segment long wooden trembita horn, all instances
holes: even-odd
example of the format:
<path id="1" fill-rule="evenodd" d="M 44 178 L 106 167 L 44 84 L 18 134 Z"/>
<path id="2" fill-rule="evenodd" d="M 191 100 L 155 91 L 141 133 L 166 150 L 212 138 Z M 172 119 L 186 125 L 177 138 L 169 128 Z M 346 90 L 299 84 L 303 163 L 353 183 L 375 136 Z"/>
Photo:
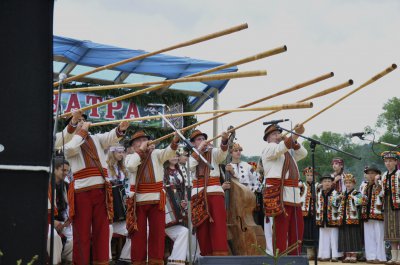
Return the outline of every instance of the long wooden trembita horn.
<path id="1" fill-rule="evenodd" d="M 247 71 L 227 73 L 207 75 L 203 76 L 189 77 L 184 77 L 177 79 L 173 79 L 160 81 L 148 82 L 129 84 L 121 84 L 100 86 L 86 87 L 78 88 L 66 89 L 61 92 L 65 93 L 87 92 L 107 90 L 125 88 L 136 88 L 149 86 L 154 85 L 161 85 L 165 86 L 170 85 L 177 83 L 190 82 L 205 82 L 219 80 L 223 80 L 239 78 L 259 76 L 266 75 L 266 71 L 257 70 L 255 71 Z M 58 94 L 58 90 L 53 90 L 54 94 Z M 147 90 L 141 94 L 148 92 Z"/>
<path id="2" fill-rule="evenodd" d="M 119 101 L 136 96 L 156 90 L 157 90 L 164 86 L 165 85 L 156 85 L 158 86 L 154 86 L 140 90 L 129 93 L 124 95 L 107 100 L 103 101 L 99 103 L 84 107 L 80 109 L 82 112 L 91 109 L 108 104 Z M 211 80 L 220 80 L 240 78 L 260 76 L 266 75 L 268 73 L 265 71 L 246 71 L 248 72 L 228 73 L 222 74 L 218 74 L 211 76 L 200 76 L 196 78 L 198 78 L 210 81 Z M 59 116 L 62 118 L 67 117 L 71 113 L 65 113 Z"/>
<path id="3" fill-rule="evenodd" d="M 295 85 L 289 88 L 279 91 L 278 92 L 265 97 L 243 105 L 238 108 L 243 108 L 251 106 L 258 103 L 263 102 L 278 96 L 306 87 L 321 81 L 325 80 L 334 76 L 334 75 L 333 71 L 329 73 L 325 74 L 304 82 Z M 217 115 L 196 123 L 180 129 L 183 132 L 189 130 L 198 126 L 226 115 L 230 113 L 222 113 L 218 115 Z M 159 142 L 169 138 L 169 137 L 173 137 L 174 133 L 170 133 L 170 134 L 165 135 L 153 141 L 155 142 Z"/>
<path id="4" fill-rule="evenodd" d="M 302 102 L 324 96 L 344 88 L 352 85 L 353 84 L 353 80 L 348 80 L 348 81 L 333 87 L 324 90 L 320 92 L 314 94 L 299 101 L 297 102 Z M 232 129 L 227 131 L 229 133 L 255 122 L 260 120 L 266 117 L 276 113 L 280 111 L 281 110 L 276 110 L 260 116 L 237 126 Z M 221 137 L 223 135 L 221 134 L 220 134 L 206 141 L 211 142 Z"/>
<path id="5" fill-rule="evenodd" d="M 202 115 L 207 114 L 211 114 L 225 112 L 235 112 L 258 111 L 278 110 L 289 109 L 312 108 L 313 105 L 312 102 L 303 102 L 305 103 L 300 103 L 284 104 L 272 106 L 249 108 L 228 109 L 224 110 L 214 110 L 198 112 L 186 112 L 180 113 L 163 115 L 167 118 L 172 118 L 184 116 Z M 95 123 L 90 126 L 96 126 L 114 124 L 126 121 L 128 122 L 132 122 L 157 119 L 163 118 L 159 115 L 152 115 L 154 116 L 149 116 L 137 118 L 129 119 L 117 120 Z"/>
<path id="6" fill-rule="evenodd" d="M 383 71 L 377 74 L 355 89 L 346 94 L 323 109 L 319 111 L 301 123 L 299 123 L 303 125 L 313 119 L 319 115 L 337 104 L 353 94 L 372 83 L 376 81 L 384 76 L 388 74 L 397 68 L 397 64 L 392 64 L 391 66 L 387 68 Z"/>
<path id="7" fill-rule="evenodd" d="M 219 66 L 210 69 L 204 70 L 200 72 L 183 77 L 184 78 L 198 76 L 207 74 L 224 69 L 234 66 L 240 65 L 249 62 L 261 59 L 270 56 L 286 51 L 286 46 L 283 46 L 270 51 L 266 51 L 258 54 L 241 59 L 236 61 Z M 135 96 L 138 91 L 137 91 L 118 97 L 85 107 L 79 110 L 83 111 L 99 107 L 103 105 L 109 104 L 112 100 L 116 99 L 117 101 L 121 100 Z M 146 89 L 154 91 L 165 87 L 162 85 L 157 85 Z M 59 117 L 64 118 L 71 115 L 73 113 L 69 112 L 70 113 L 64 113 Z"/>
<path id="8" fill-rule="evenodd" d="M 85 76 L 104 70 L 113 68 L 120 65 L 139 60 L 158 54 L 180 48 L 192 45 L 206 41 L 226 35 L 243 30 L 248 28 L 248 24 L 244 23 L 237 26 L 233 27 L 220 31 L 200 37 L 171 46 L 152 52 L 144 54 L 127 59 L 110 64 L 96 68 L 87 72 L 67 78 L 62 83 L 67 83 Z M 59 82 L 55 82 L 52 87 L 57 87 L 59 84 Z"/>

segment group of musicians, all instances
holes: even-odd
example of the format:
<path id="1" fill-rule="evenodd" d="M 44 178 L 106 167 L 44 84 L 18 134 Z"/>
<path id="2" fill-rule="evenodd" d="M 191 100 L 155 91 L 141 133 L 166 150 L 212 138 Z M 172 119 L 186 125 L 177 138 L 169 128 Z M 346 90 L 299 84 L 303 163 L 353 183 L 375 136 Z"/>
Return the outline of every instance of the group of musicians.
<path id="1" fill-rule="evenodd" d="M 207 142 L 207 134 L 195 129 L 191 134 L 190 141 L 203 157 L 179 147 L 180 139 L 176 133 L 167 148 L 157 150 L 150 140 L 150 136 L 141 130 L 134 132 L 126 147 L 119 144 L 129 126 L 128 122 L 123 122 L 109 132 L 91 135 L 88 131 L 90 123 L 86 121 L 87 117 L 79 111 L 74 111 L 65 129 L 56 135 L 56 148 L 62 149 L 64 157 L 55 166 L 56 186 L 55 202 L 56 234 L 54 248 L 53 264 L 59 264 L 62 259 L 74 264 L 105 264 L 109 264 L 111 256 L 110 243 L 113 233 L 128 237 L 120 258 L 130 259 L 133 264 L 164 264 L 166 234 L 173 242 L 167 264 L 184 264 L 190 255 L 220 256 L 229 254 L 227 239 L 227 217 L 223 192 L 230 189 L 231 183 L 221 178 L 220 167 L 230 151 L 232 162 L 225 167 L 225 172 L 229 173 L 252 192 L 262 195 L 260 202 L 265 215 L 262 219 L 266 240 L 266 252 L 270 254 L 288 250 L 289 255 L 300 255 L 303 232 L 311 225 L 304 225 L 305 204 L 311 205 L 304 189 L 309 184 L 300 182 L 300 176 L 296 161 L 305 158 L 308 152 L 297 140 L 298 136 L 284 137 L 280 128 L 272 124 L 265 129 L 263 138 L 266 143 L 258 168 L 240 160 L 242 148 L 237 142 L 228 147 L 228 134 L 223 132 L 220 146 L 214 147 Z M 391 216 L 398 222 L 394 229 L 399 229 L 399 184 L 400 172 L 390 171 L 383 185 L 396 188 L 388 190 L 395 213 Z M 343 176 L 335 175 L 336 186 L 345 185 Z M 188 201 L 190 195 L 192 220 L 188 220 Z M 298 125 L 294 132 L 304 134 L 304 126 Z M 193 227 L 194 235 L 189 234 L 189 226 Z M 49 210 L 51 192 L 49 188 Z M 192 246 L 189 252 L 189 240 Z"/>

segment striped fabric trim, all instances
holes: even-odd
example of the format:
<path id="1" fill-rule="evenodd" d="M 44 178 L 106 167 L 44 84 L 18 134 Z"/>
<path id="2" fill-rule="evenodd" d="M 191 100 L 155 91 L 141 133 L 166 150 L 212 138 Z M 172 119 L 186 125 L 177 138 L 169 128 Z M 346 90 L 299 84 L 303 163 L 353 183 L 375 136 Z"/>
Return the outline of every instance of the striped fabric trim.
<path id="1" fill-rule="evenodd" d="M 135 178 L 139 178 L 139 183 L 147 183 L 152 184 L 150 183 L 155 183 L 156 181 L 153 165 L 152 159 L 151 157 L 151 153 L 147 154 L 150 156 L 146 161 L 146 163 L 139 165 L 138 170 L 138 174 Z M 141 168 L 144 167 L 143 169 Z M 141 174 L 139 173 L 142 172 Z"/>
<path id="2" fill-rule="evenodd" d="M 86 167 L 96 167 L 96 164 L 92 157 L 90 156 L 89 152 L 93 154 L 97 158 L 95 159 L 99 160 L 97 150 L 92 138 L 88 135 L 85 140 L 85 141 L 82 145 L 81 149 L 85 164 Z"/>
<path id="3" fill-rule="evenodd" d="M 137 191 L 134 185 L 131 185 L 130 190 L 131 192 L 144 193 L 155 193 L 160 192 L 163 188 L 163 182 L 159 182 L 155 183 L 139 183 Z"/>
<path id="4" fill-rule="evenodd" d="M 155 193 L 160 193 L 159 208 L 160 210 L 165 211 L 166 195 L 163 189 L 163 182 L 158 182 L 156 183 L 139 183 L 138 186 L 137 190 L 135 192 L 135 186 L 132 185 L 130 189 L 131 192 L 134 192 L 138 194 Z"/>
<path id="5" fill-rule="evenodd" d="M 299 181 L 298 179 L 285 179 L 283 183 L 284 186 L 289 187 L 298 187 Z M 281 179 L 279 178 L 267 178 L 266 180 L 266 184 L 269 185 L 276 186 L 281 184 Z"/>
<path id="6" fill-rule="evenodd" d="M 209 176 L 210 172 L 210 170 L 206 164 L 201 160 L 198 158 L 199 163 L 198 164 L 196 167 L 196 176 L 201 177 L 207 178 L 212 176 Z M 212 154 L 212 150 L 206 151 L 203 155 L 207 162 L 211 163 Z M 194 152 L 193 154 L 195 154 Z"/>
<path id="7" fill-rule="evenodd" d="M 74 177 L 75 180 L 82 179 L 95 176 L 102 176 L 102 174 L 98 167 L 89 167 L 78 171 L 79 172 L 75 172 L 73 177 Z M 103 168 L 103 172 L 108 176 L 107 169 Z"/>
<path id="8" fill-rule="evenodd" d="M 221 185 L 220 182 L 219 177 L 210 177 L 208 180 L 207 186 L 216 186 Z M 196 188 L 200 188 L 204 187 L 205 183 L 205 179 L 203 178 L 201 178 L 201 179 L 193 181 L 193 187 Z"/>
<path id="9" fill-rule="evenodd" d="M 286 178 L 285 177 L 288 171 L 289 173 L 289 179 L 294 179 L 298 180 L 300 177 L 299 178 L 299 173 L 297 168 L 296 163 L 293 158 L 289 153 L 290 152 L 285 152 L 284 157 L 285 155 L 285 158 L 282 173 L 282 178 Z"/>
<path id="10" fill-rule="evenodd" d="M 158 182 L 156 183 L 141 183 L 139 184 L 137 189 L 137 193 L 143 193 L 160 192 L 163 188 L 163 182 Z"/>

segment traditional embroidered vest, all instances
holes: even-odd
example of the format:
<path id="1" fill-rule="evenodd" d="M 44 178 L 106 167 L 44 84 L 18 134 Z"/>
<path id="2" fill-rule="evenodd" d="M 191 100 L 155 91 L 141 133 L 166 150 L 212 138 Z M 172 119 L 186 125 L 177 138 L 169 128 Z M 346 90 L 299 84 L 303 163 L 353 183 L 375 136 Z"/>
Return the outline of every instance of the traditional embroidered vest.
<path id="1" fill-rule="evenodd" d="M 198 164 L 196 167 L 196 174 L 197 178 L 208 178 L 210 174 L 210 170 L 207 165 L 207 164 L 202 161 L 204 160 L 199 160 Z M 207 162 L 211 163 L 212 154 L 212 150 L 213 149 L 209 150 L 203 154 L 204 158 L 208 161 Z"/>
<path id="2" fill-rule="evenodd" d="M 393 210 L 399 210 L 400 208 L 400 170 L 395 170 L 394 172 L 390 173 L 387 171 L 383 174 L 382 179 L 382 185 L 384 190 L 385 198 L 385 199 L 389 198 L 391 203 L 391 206 Z M 388 196 L 385 195 L 390 195 Z"/>
<path id="3" fill-rule="evenodd" d="M 317 199 L 316 218 L 316 222 L 317 226 L 319 226 L 326 227 L 324 226 L 331 227 L 338 226 L 339 224 L 339 215 L 338 210 L 334 203 L 336 200 L 338 194 L 337 191 L 332 188 L 331 190 L 325 193 L 322 189 L 318 192 Z"/>
<path id="4" fill-rule="evenodd" d="M 313 214 L 313 203 L 314 205 L 312 198 L 311 184 L 307 182 L 305 182 L 303 186 L 303 188 L 301 188 L 301 204 L 303 216 L 305 217 Z M 317 189 L 318 183 L 316 183 L 315 185 L 315 189 L 316 197 L 318 192 Z"/>
<path id="5" fill-rule="evenodd" d="M 368 183 L 368 184 L 364 186 L 362 190 L 363 200 L 363 204 L 361 210 L 361 217 L 363 220 L 367 220 L 371 219 L 376 220 L 383 220 L 383 201 L 380 193 L 382 189 L 380 185 L 375 185 L 375 183 L 371 184 Z"/>
<path id="6" fill-rule="evenodd" d="M 361 193 L 353 189 L 353 190 L 348 193 L 346 192 L 348 191 L 342 192 L 343 198 L 343 199 L 337 201 L 337 203 L 339 207 L 339 220 L 341 225 L 345 224 L 350 225 L 358 225 L 360 222 L 361 216 L 360 212 L 360 208 L 362 204 L 363 199 Z"/>
<path id="7" fill-rule="evenodd" d="M 300 178 L 299 173 L 296 162 L 295 162 L 293 158 L 289 153 L 290 152 L 285 152 L 284 157 L 285 155 L 285 158 L 281 176 L 283 180 L 284 179 L 288 171 L 289 174 L 288 179 L 299 180 Z"/>
<path id="8" fill-rule="evenodd" d="M 160 193 L 160 200 L 152 201 L 134 202 L 140 204 L 159 204 L 160 211 L 165 209 L 165 200 L 166 196 L 163 187 L 163 181 L 157 182 L 156 181 L 151 154 L 153 152 L 148 152 L 145 158 L 138 168 L 138 172 L 136 178 L 136 185 L 131 185 L 130 190 L 131 192 L 135 192 L 135 194 L 150 193 Z"/>

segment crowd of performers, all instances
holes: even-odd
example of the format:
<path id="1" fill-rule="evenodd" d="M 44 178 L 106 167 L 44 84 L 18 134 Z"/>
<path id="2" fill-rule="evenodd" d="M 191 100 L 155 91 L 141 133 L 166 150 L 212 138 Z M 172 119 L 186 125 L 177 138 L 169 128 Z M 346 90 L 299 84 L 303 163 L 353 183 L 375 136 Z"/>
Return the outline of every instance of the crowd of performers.
<path id="1" fill-rule="evenodd" d="M 62 151 L 63 156 L 56 158 L 54 169 L 55 184 L 54 247 L 53 264 L 109 264 L 111 257 L 111 241 L 113 237 L 127 238 L 118 258 L 137 264 L 182 264 L 199 256 L 217 256 L 230 255 L 227 240 L 227 217 L 223 191 L 230 189 L 231 183 L 223 179 L 219 168 L 230 152 L 233 161 L 225 166 L 225 171 L 256 195 L 254 221 L 263 226 L 266 240 L 266 253 L 271 254 L 287 251 L 289 255 L 301 255 L 303 247 L 311 259 L 314 254 L 312 247 L 318 241 L 317 254 L 320 260 L 356 262 L 357 253 L 365 251 L 367 262 L 378 263 L 400 264 L 400 169 L 398 169 L 399 153 L 389 151 L 381 154 L 387 171 L 383 173 L 375 166 L 367 166 L 364 171 L 365 180 L 357 191 L 355 187 L 356 183 L 354 175 L 344 171 L 344 160 L 338 157 L 332 161 L 333 174 L 320 176 L 318 182 L 313 182 L 313 168 L 309 167 L 303 170 L 306 179 L 302 181 L 296 162 L 307 156 L 307 151 L 297 140 L 299 136 L 284 137 L 279 127 L 272 124 L 265 129 L 263 138 L 266 143 L 259 163 L 249 163 L 241 161 L 242 148 L 239 143 L 234 143 L 228 149 L 228 134 L 223 132 L 220 146 L 214 147 L 207 142 L 207 134 L 195 129 L 191 134 L 190 141 L 214 168 L 210 168 L 197 155 L 180 146 L 180 138 L 176 134 L 167 147 L 161 150 L 149 143 L 150 136 L 141 130 L 135 132 L 126 144 L 120 144 L 130 124 L 123 122 L 107 133 L 92 134 L 88 132 L 90 123 L 86 121 L 87 117 L 79 111 L 74 111 L 64 130 L 56 135 L 55 146 Z M 386 262 L 385 241 L 391 242 L 391 259 Z M 192 219 L 188 221 L 188 196 L 190 196 Z M 304 134 L 304 126 L 297 126 L 295 130 L 297 134 Z M 49 224 L 52 192 L 49 184 Z M 190 234 L 188 228 L 191 224 L 194 232 Z M 314 205 L 313 194 L 317 200 Z"/>
<path id="2" fill-rule="evenodd" d="M 322 261 L 329 261 L 336 262 L 340 259 L 344 262 L 353 263 L 357 262 L 357 255 L 364 251 L 367 263 L 380 264 L 400 264 L 400 182 L 400 173 L 399 166 L 400 153 L 393 151 L 382 152 L 382 157 L 386 170 L 383 174 L 377 165 L 366 166 L 364 170 L 364 180 L 356 190 L 356 179 L 354 175 L 344 171 L 344 162 L 342 158 L 336 158 L 332 160 L 333 173 L 329 175 L 323 175 L 319 177 L 319 182 L 312 184 L 313 169 L 310 167 L 303 170 L 306 181 L 300 184 L 302 196 L 301 202 L 304 219 L 304 236 L 303 241 L 309 257 L 313 258 L 314 253 L 312 247 L 317 237 L 319 241 L 318 248 L 318 259 Z M 387 260 L 385 241 L 391 244 L 391 258 Z M 316 193 L 316 210 L 313 209 L 313 198 L 311 192 L 313 188 Z"/>

